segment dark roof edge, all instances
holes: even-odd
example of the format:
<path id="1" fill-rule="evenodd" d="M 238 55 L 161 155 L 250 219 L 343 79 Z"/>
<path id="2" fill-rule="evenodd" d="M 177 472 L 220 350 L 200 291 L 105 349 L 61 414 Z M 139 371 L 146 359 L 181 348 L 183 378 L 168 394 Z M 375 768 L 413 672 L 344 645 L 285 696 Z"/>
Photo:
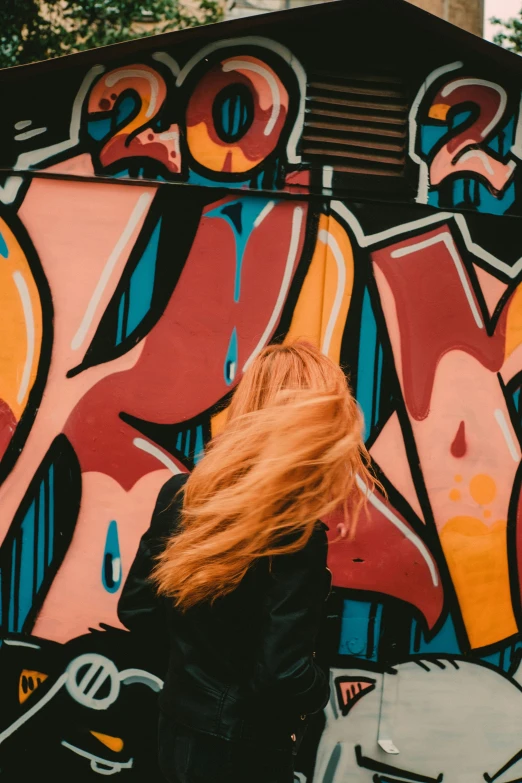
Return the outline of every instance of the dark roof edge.
<path id="1" fill-rule="evenodd" d="M 391 9 L 392 5 L 407 17 L 419 27 L 439 34 L 450 42 L 457 44 L 481 57 L 485 57 L 504 69 L 513 71 L 517 74 L 522 74 L 522 57 L 438 17 L 413 5 L 406 0 L 374 0 L 378 5 Z"/>
<path id="2" fill-rule="evenodd" d="M 310 6 L 252 16 L 189 29 L 149 36 L 38 62 L 0 70 L 0 82 L 15 81 L 72 67 L 88 66 L 102 61 L 109 62 L 140 52 L 165 48 L 173 45 L 201 41 L 222 39 L 259 30 L 269 25 L 304 23 L 319 16 L 323 19 L 333 14 L 348 10 L 369 11 L 391 15 L 400 14 L 407 23 L 436 34 L 478 56 L 486 57 L 500 67 L 522 74 L 522 57 L 506 50 L 435 16 L 413 5 L 407 0 L 332 0 Z"/>

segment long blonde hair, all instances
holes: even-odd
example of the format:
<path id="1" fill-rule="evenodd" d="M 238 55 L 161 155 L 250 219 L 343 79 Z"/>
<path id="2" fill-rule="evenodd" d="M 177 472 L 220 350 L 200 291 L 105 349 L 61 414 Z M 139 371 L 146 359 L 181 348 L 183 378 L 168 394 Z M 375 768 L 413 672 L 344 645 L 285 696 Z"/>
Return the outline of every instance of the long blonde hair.
<path id="1" fill-rule="evenodd" d="M 182 611 L 201 602 L 214 600 L 232 591 L 240 582 L 251 565 L 261 558 L 297 551 L 307 543 L 318 519 L 343 506 L 347 529 L 353 529 L 366 492 L 374 486 L 375 480 L 370 470 L 370 459 L 362 438 L 362 417 L 341 368 L 311 345 L 299 342 L 289 345 L 273 345 L 264 349 L 247 369 L 234 394 L 223 431 L 211 441 L 204 456 L 194 469 L 185 486 L 179 531 L 171 537 L 157 562 L 152 576 L 159 593 L 169 597 Z"/>

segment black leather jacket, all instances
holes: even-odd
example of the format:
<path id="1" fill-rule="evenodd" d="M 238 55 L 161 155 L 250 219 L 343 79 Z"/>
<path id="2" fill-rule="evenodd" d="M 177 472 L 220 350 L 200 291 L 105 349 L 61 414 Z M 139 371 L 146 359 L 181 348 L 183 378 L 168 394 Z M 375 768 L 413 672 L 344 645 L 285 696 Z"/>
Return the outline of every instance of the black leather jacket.
<path id="1" fill-rule="evenodd" d="M 144 635 L 149 644 L 162 645 L 161 633 L 168 632 L 169 659 L 165 685 L 160 697 L 160 709 L 177 721 L 194 729 L 229 739 L 244 738 L 288 737 L 302 726 L 301 716 L 321 710 L 329 700 L 328 674 L 317 664 L 314 655 L 315 642 L 322 620 L 331 576 L 326 567 L 327 545 L 325 526 L 320 522 L 306 546 L 300 552 L 260 561 L 249 571 L 236 590 L 212 604 L 202 604 L 181 613 L 166 600 L 157 597 L 149 579 L 155 556 L 178 523 L 181 499 L 172 504 L 173 497 L 186 480 L 186 476 L 176 475 L 164 485 L 160 492 L 149 530 L 143 536 L 123 590 L 118 609 L 119 620 L 131 631 Z"/>

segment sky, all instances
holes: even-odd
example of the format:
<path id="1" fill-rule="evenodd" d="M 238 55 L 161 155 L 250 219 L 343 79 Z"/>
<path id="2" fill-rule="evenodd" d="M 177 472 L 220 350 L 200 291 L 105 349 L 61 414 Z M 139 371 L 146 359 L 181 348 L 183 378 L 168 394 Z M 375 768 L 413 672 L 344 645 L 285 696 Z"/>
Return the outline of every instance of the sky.
<path id="1" fill-rule="evenodd" d="M 517 15 L 522 6 L 522 0 L 485 0 L 485 38 L 491 41 L 494 34 L 499 31 L 499 28 L 494 28 L 488 21 L 491 16 L 496 16 L 502 19 L 506 19 Z"/>

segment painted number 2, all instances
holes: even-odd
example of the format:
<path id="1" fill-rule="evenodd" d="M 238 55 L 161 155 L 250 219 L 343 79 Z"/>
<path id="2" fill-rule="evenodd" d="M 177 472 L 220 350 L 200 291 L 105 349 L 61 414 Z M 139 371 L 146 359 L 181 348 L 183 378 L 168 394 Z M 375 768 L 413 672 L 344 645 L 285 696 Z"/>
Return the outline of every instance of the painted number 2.
<path id="1" fill-rule="evenodd" d="M 504 89 L 498 85 L 484 80 L 463 78 L 454 80 L 443 86 L 436 95 L 428 111 L 429 119 L 450 125 L 450 131 L 441 141 L 441 145 L 430 163 L 430 182 L 434 187 L 450 176 L 467 173 L 482 180 L 497 194 L 504 190 L 514 175 L 516 164 L 512 159 L 507 162 L 501 160 L 502 154 L 497 155 L 487 144 L 502 127 L 502 121 L 506 115 L 507 95 Z"/>
<path id="2" fill-rule="evenodd" d="M 88 98 L 88 128 L 91 139 L 102 144 L 97 156 L 100 168 L 113 172 L 120 168 L 123 161 L 135 170 L 154 161 L 157 174 L 163 168 L 172 174 L 180 173 L 179 128 L 177 124 L 161 128 L 161 115 L 167 96 L 167 86 L 163 77 L 153 68 L 144 64 L 136 64 L 115 69 L 103 75 L 95 84 Z"/>

